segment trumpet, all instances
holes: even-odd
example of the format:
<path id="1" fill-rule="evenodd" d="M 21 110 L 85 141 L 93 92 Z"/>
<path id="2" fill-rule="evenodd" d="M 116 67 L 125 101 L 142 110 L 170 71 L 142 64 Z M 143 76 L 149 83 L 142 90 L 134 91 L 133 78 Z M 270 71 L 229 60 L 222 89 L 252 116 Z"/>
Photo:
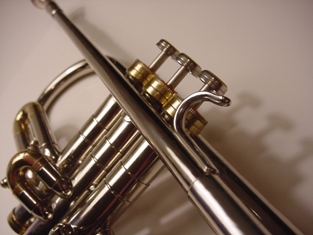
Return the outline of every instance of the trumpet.
<path id="1" fill-rule="evenodd" d="M 217 234 L 302 234 L 293 225 L 278 212 L 257 192 L 199 135 L 207 122 L 197 110 L 205 100 L 219 106 L 230 106 L 230 99 L 225 96 L 227 88 L 223 81 L 210 71 L 201 69 L 188 55 L 181 53 L 171 44 L 165 40 L 160 40 L 157 45 L 162 51 L 149 66 L 137 60 L 127 69 L 114 59 L 103 56 L 69 20 L 54 1 L 35 1 L 37 5 L 46 9 L 68 34 L 85 57 L 85 61 L 80 61 L 67 69 L 48 86 L 36 102 L 27 103 L 17 114 L 14 125 L 14 132 L 18 152 L 9 163 L 6 178 L 0 183 L 4 187 L 10 188 L 21 204 L 14 208 L 9 217 L 9 223 L 16 233 L 24 234 L 112 234 L 111 227 L 131 204 L 136 201 L 165 166 L 176 179 L 205 220 Z M 109 90 L 111 94 L 91 117 L 65 148 L 61 151 L 49 126 L 47 111 L 57 97 L 73 83 L 94 71 Z M 189 72 L 204 83 L 200 90 L 183 99 L 175 90 L 182 80 Z M 169 57 L 177 61 L 180 67 L 168 81 L 163 81 L 156 73 Z"/>

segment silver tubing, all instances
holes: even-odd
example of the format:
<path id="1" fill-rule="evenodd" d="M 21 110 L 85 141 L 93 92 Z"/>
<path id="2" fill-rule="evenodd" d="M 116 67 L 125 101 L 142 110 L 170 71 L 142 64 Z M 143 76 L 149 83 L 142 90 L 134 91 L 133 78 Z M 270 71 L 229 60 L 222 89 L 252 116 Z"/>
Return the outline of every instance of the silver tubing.
<path id="1" fill-rule="evenodd" d="M 114 98 L 110 95 L 84 125 L 81 129 L 72 139 L 67 145 L 60 155 L 58 160 L 58 164 L 61 168 L 63 172 L 69 175 L 78 167 L 75 165 L 82 161 L 83 158 L 87 155 L 89 150 L 104 136 L 116 121 L 121 114 L 118 114 L 121 110 Z M 69 67 L 52 81 L 45 89 L 38 99 L 38 101 L 44 108 L 47 111 L 60 95 L 64 92 L 77 81 L 86 77 L 86 76 L 95 73 L 86 61 L 82 60 Z M 115 64 L 120 71 L 124 73 L 126 69 L 115 60 L 113 58 L 109 58 L 110 61 Z"/>
<path id="2" fill-rule="evenodd" d="M 88 62 L 98 75 L 136 126 L 155 151 L 161 158 L 163 162 L 188 193 L 191 187 L 198 188 L 198 183 L 203 177 L 201 171 L 193 164 L 189 162 L 192 157 L 182 151 L 184 148 L 178 140 L 177 135 L 171 131 L 169 127 L 159 119 L 155 117 L 147 104 L 141 100 L 140 96 L 134 91 L 124 79 L 122 74 L 115 70 L 109 60 L 101 55 L 96 49 L 66 17 L 54 2 L 47 3 L 46 9 L 67 33 L 85 57 Z M 264 231 L 263 226 L 250 219 L 245 213 L 246 211 L 242 210 L 237 206 L 237 202 L 231 200 L 226 196 L 225 202 L 235 203 L 229 206 L 235 209 L 233 211 L 235 216 L 231 218 L 227 216 L 233 226 L 230 226 L 237 231 L 245 232 L 244 228 L 248 227 L 256 230 L 249 234 L 258 234 Z M 208 188 L 203 195 L 201 191 L 193 192 L 193 199 L 197 202 L 203 202 L 207 200 L 206 195 L 211 194 Z M 217 232 L 229 234 L 229 228 L 225 228 L 224 224 L 216 224 L 216 226 L 212 225 Z M 278 227 L 283 226 L 285 233 L 295 233 L 289 228 L 281 224 L 281 219 L 277 221 Z M 213 183 L 220 180 L 209 176 L 208 181 Z M 218 190 L 210 189 L 216 192 L 228 191 L 218 186 Z M 224 202 L 224 201 L 216 199 L 213 203 Z M 199 206 L 201 211 L 209 208 Z M 211 214 L 212 219 L 216 217 L 216 214 Z M 214 212 L 211 209 L 208 213 Z M 207 219 L 208 222 L 213 222 L 211 221 Z M 199 203 L 194 204 L 199 205 Z"/>
<path id="3" fill-rule="evenodd" d="M 184 188 L 188 188 L 195 179 L 195 175 L 199 174 L 197 168 L 191 167 L 185 172 L 183 172 L 184 166 L 187 166 L 189 161 L 185 156 L 178 144 L 174 133 L 170 130 L 169 126 L 154 115 L 154 111 L 151 110 L 148 104 L 144 102 L 139 94 L 133 89 L 131 87 L 120 72 L 116 70 L 112 64 L 107 58 L 102 56 L 96 49 L 67 18 L 63 15 L 62 11 L 58 8 L 54 2 L 50 2 L 47 6 L 47 9 L 72 39 L 85 57 L 88 62 L 116 99 L 120 105 L 125 111 L 150 144 L 175 175 L 182 175 L 178 177 L 180 182 Z"/>
<path id="4" fill-rule="evenodd" d="M 65 208 L 68 212 L 77 204 L 80 204 L 76 201 L 82 192 L 88 193 L 82 196 L 87 197 L 97 186 L 98 184 L 107 173 L 107 168 L 112 168 L 120 159 L 123 155 L 123 151 L 127 151 L 125 144 L 131 145 L 137 138 L 133 136 L 138 136 L 138 133 L 128 117 L 125 115 L 119 119 L 104 138 L 91 150 L 89 154 L 70 177 L 73 185 L 73 194 L 71 198 L 65 199 L 54 197 L 50 200 L 54 202 L 54 211 L 53 218 L 46 222 L 36 219 L 24 234 L 48 234 L 51 228 L 63 217 Z"/>
<path id="5" fill-rule="evenodd" d="M 121 110 L 119 106 L 115 100 L 111 95 L 107 98 L 96 112 L 95 114 L 90 117 L 81 129 L 72 139 L 67 145 L 63 151 L 58 162 L 58 164 L 64 173 L 70 176 L 73 172 L 88 154 L 97 144 L 108 132 L 112 127 L 115 122 L 121 117 Z"/>
<path id="6" fill-rule="evenodd" d="M 87 76 L 94 73 L 94 71 L 87 62 L 86 60 L 82 60 L 69 67 L 53 80 L 44 90 L 37 100 L 38 104 L 39 102 L 47 113 L 51 106 L 61 94 L 65 92 L 68 88 L 77 82 L 78 80 L 86 78 Z M 119 62 L 112 58 L 108 57 L 111 63 L 115 65 L 115 66 L 121 73 L 125 73 L 126 69 Z"/>
<path id="7" fill-rule="evenodd" d="M 50 130 L 49 124 L 46 112 L 61 93 L 62 93 L 71 85 L 88 74 L 92 72 L 91 68 L 85 60 L 83 60 L 71 66 L 62 73 L 50 84 L 47 87 L 37 100 L 38 103 L 33 103 L 33 109 L 38 108 L 39 112 L 28 112 L 34 115 L 27 115 L 27 118 L 21 119 L 22 123 L 18 122 L 14 123 L 15 135 L 15 140 L 17 148 L 20 151 L 28 147 L 32 139 L 36 139 L 40 146 L 44 146 L 48 151 L 44 150 L 45 154 L 51 152 L 50 158 L 56 162 L 59 158 L 60 152 L 53 134 Z M 32 214 L 29 213 L 24 206 L 20 204 L 11 211 L 8 222 L 15 232 L 20 233 L 25 232 L 32 222 Z M 36 127 L 41 126 L 40 130 L 33 131 L 29 131 L 29 128 L 25 129 L 25 126 L 32 126 L 32 130 Z M 38 180 L 36 178 L 32 177 L 33 182 Z M 42 133 L 38 135 L 34 133 L 39 131 Z M 29 123 L 25 125 L 25 121 Z M 37 124 L 33 124 L 34 120 Z M 38 138 L 41 136 L 46 138 Z M 53 148 L 49 148 L 52 144 Z M 38 123 L 42 123 L 39 126 Z M 37 115 L 33 114 L 37 113 Z M 38 185 L 37 181 L 36 185 Z"/>
<path id="8" fill-rule="evenodd" d="M 237 210 L 241 210 L 246 215 L 239 218 L 253 221 L 258 230 L 253 230 L 249 231 L 247 227 L 243 230 L 248 234 L 258 234 L 257 231 L 261 234 L 302 234 L 289 221 L 282 216 L 247 182 L 220 156 L 219 156 L 201 136 L 191 138 L 186 132 L 184 128 L 185 124 L 185 117 L 190 108 L 205 101 L 216 102 L 220 105 L 228 104 L 222 97 L 206 92 L 201 92 L 197 92 L 189 96 L 180 104 L 174 117 L 173 125 L 175 130 L 178 134 L 181 141 L 185 145 L 185 150 L 193 156 L 193 160 L 199 165 L 199 161 L 205 161 L 205 166 L 210 169 L 211 175 L 201 177 L 195 181 L 188 193 L 190 197 L 196 203 L 215 231 L 219 234 L 240 234 L 242 231 L 238 230 L 238 226 L 231 218 L 236 217 L 234 202 L 236 202 Z M 207 199 L 205 201 L 197 200 L 198 197 Z M 221 213 L 221 207 L 227 213 Z M 223 223 L 223 228 L 218 225 Z"/>
<path id="9" fill-rule="evenodd" d="M 184 147 L 180 140 L 180 136 L 176 133 L 151 110 L 148 104 L 143 101 L 138 93 L 132 89 L 121 73 L 116 70 L 108 58 L 102 56 L 96 49 L 64 15 L 55 3 L 48 1 L 45 9 L 50 13 L 69 35 L 85 57 L 88 62 L 98 75 L 136 126 L 153 149 L 160 157 L 164 163 L 185 190 L 190 196 L 193 202 L 198 206 L 204 217 L 212 226 L 217 233 L 226 234 L 264 234 L 268 233 L 277 234 L 292 234 L 299 233 L 283 223 L 279 215 L 273 217 L 274 224 L 267 227 L 251 215 L 249 211 L 242 207 L 239 201 L 233 196 L 233 192 L 223 184 L 219 174 L 204 175 L 201 169 L 192 160 L 193 156 L 188 152 L 183 151 Z M 34 230 L 25 232 L 25 234 L 43 233 Z M 254 194 L 248 194 L 246 200 L 253 200 Z M 229 176 L 228 180 L 232 181 L 236 179 Z M 36 220 L 32 227 L 39 225 Z M 269 216 L 275 213 L 269 211 Z M 262 200 L 258 198 L 254 200 Z"/>
<path id="10" fill-rule="evenodd" d="M 98 226 L 108 227 L 108 223 L 112 224 L 114 221 L 110 220 L 112 216 L 116 218 L 123 211 L 133 202 L 135 198 L 146 190 L 150 183 L 163 167 L 159 164 L 157 156 L 143 137 L 140 137 L 132 146 L 122 159 L 115 165 L 88 197 L 81 201 L 81 203 L 76 205 L 76 210 L 67 212 L 65 218 L 61 219 L 62 222 L 55 226 L 49 234 L 52 235 L 65 235 L 64 231 L 70 231 L 74 234 L 94 234 L 94 231 L 98 229 Z"/>
<path id="11" fill-rule="evenodd" d="M 50 130 L 50 126 L 47 115 L 46 111 L 43 109 L 42 105 L 36 102 L 30 102 L 22 107 L 16 116 L 13 126 L 14 137 L 17 149 L 22 150 L 28 147 L 32 140 L 37 140 L 40 148 L 43 153 L 51 159 L 55 161 L 58 159 L 60 152 L 57 142 L 54 135 Z"/>
<path id="12" fill-rule="evenodd" d="M 93 73 L 93 71 L 86 61 L 84 60 L 83 60 L 76 63 L 68 68 L 58 76 L 47 86 L 39 97 L 37 101 L 41 104 L 46 111 L 48 111 L 52 103 L 56 100 L 59 95 L 63 93 L 66 89 L 80 79 L 84 78 L 87 75 Z"/>
<path id="13" fill-rule="evenodd" d="M 36 139 L 40 145 L 44 147 L 43 152 L 53 160 L 62 168 L 63 174 L 66 169 L 65 165 L 70 163 L 64 159 L 71 160 L 71 170 L 74 171 L 79 165 L 73 166 L 74 162 L 79 162 L 81 155 L 87 155 L 106 132 L 111 128 L 121 115 L 121 110 L 112 96 L 109 96 L 104 103 L 100 106 L 96 112 L 89 120 L 93 120 L 91 124 L 87 121 L 81 130 L 82 134 L 78 134 L 78 138 L 74 137 L 61 153 L 58 149 L 55 138 L 50 130 L 48 119 L 46 112 L 61 94 L 77 81 L 84 78 L 93 72 L 93 71 L 85 60 L 83 60 L 71 66 L 63 72 L 55 79 L 51 82 L 40 96 L 37 103 L 31 103 L 23 107 L 24 116 L 15 122 L 15 138 L 19 151 L 28 147 L 31 140 Z M 20 229 L 19 226 L 26 225 L 21 229 L 25 231 L 31 222 L 32 215 L 22 205 L 18 205 L 11 213 L 9 223 L 12 228 Z M 110 59 L 120 71 L 124 72 L 125 68 L 112 58 Z M 32 131 L 25 131 L 25 126 L 30 126 Z M 70 175 L 74 172 L 66 171 L 67 175 Z M 25 121 L 31 123 L 26 125 Z M 55 147 L 58 151 L 53 151 Z M 36 181 L 36 178 L 31 179 Z M 20 224 L 17 227 L 16 223 Z"/>

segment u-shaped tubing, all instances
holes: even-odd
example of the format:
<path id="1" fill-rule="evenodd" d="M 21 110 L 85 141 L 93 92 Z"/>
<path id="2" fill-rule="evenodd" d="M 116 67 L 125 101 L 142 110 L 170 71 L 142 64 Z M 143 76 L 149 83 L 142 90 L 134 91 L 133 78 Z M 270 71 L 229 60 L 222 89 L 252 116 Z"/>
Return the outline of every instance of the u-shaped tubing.
<path id="1" fill-rule="evenodd" d="M 53 213 L 51 205 L 49 205 L 47 196 L 40 193 L 37 187 L 38 178 L 48 188 L 61 197 L 69 197 L 72 192 L 72 184 L 70 180 L 62 176 L 55 164 L 59 154 L 58 148 L 55 139 L 50 130 L 46 113 L 40 104 L 36 102 L 31 102 L 22 107 L 15 119 L 13 128 L 17 147 L 21 151 L 14 156 L 8 165 L 7 172 L 7 184 L 12 189 L 13 193 L 21 202 L 29 212 L 43 220 L 51 218 Z M 36 175 L 29 178 L 26 173 L 30 170 Z"/>
<path id="2" fill-rule="evenodd" d="M 7 182 L 13 193 L 22 203 L 27 208 L 29 212 L 37 216 L 44 221 L 51 218 L 53 213 L 52 206 L 47 201 L 37 188 L 37 186 L 34 180 L 28 178 L 27 171 L 30 170 L 44 183 L 44 185 L 51 189 L 60 196 L 65 197 L 69 197 L 71 194 L 71 182 L 67 179 L 61 176 L 58 170 L 52 161 L 47 159 L 39 150 L 37 144 L 33 142 L 30 147 L 16 154 L 11 160 L 8 166 L 7 173 Z"/>

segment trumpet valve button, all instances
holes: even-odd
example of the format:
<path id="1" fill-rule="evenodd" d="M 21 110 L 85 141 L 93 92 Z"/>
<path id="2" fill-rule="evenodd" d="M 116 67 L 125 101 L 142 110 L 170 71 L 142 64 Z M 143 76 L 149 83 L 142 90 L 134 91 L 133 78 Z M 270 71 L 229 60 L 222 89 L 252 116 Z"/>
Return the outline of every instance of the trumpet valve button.
<path id="1" fill-rule="evenodd" d="M 161 52 L 150 65 L 149 68 L 154 71 L 157 71 L 161 66 L 167 59 L 168 57 L 172 57 L 174 59 L 178 56 L 179 52 L 174 46 L 167 41 L 163 39 L 162 39 L 156 44 L 161 51 Z"/>
<path id="2" fill-rule="evenodd" d="M 201 67 L 193 60 L 190 57 L 183 53 L 180 53 L 176 58 L 177 63 L 181 65 L 181 66 L 177 71 L 171 78 L 168 82 L 168 85 L 174 88 L 177 86 L 188 73 L 191 73 L 193 76 L 198 77 L 201 71 Z"/>
<path id="3" fill-rule="evenodd" d="M 201 91 L 206 91 L 211 92 L 218 95 L 224 95 L 227 91 L 227 87 L 225 83 L 218 77 L 210 71 L 206 70 L 203 70 L 198 76 L 200 80 L 204 83 L 204 85 L 201 89 Z"/>

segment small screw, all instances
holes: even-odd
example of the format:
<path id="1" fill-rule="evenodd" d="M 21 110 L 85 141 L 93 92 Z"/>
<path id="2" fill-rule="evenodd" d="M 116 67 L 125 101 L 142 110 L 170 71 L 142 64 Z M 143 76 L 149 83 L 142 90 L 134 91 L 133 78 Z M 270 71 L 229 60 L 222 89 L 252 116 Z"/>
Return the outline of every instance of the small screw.
<path id="1" fill-rule="evenodd" d="M 8 188 L 9 187 L 8 184 L 7 179 L 5 178 L 1 180 L 0 184 L 2 188 Z"/>

